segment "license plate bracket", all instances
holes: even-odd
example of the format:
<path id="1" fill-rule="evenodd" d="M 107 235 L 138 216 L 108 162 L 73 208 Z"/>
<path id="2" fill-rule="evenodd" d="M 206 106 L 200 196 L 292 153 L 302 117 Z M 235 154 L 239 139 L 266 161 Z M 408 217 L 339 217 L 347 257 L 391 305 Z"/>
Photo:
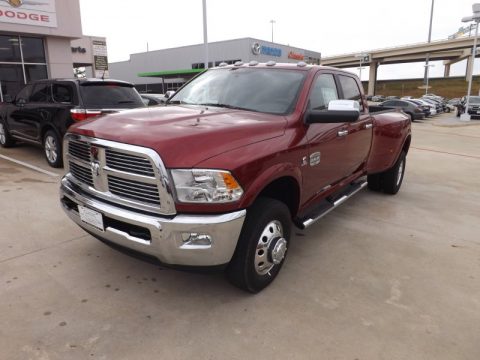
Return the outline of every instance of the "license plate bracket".
<path id="1" fill-rule="evenodd" d="M 83 206 L 79 205 L 78 204 L 78 209 L 81 221 L 92 226 L 97 229 L 103 232 L 105 231 L 104 228 L 103 215 L 99 212 Z"/>

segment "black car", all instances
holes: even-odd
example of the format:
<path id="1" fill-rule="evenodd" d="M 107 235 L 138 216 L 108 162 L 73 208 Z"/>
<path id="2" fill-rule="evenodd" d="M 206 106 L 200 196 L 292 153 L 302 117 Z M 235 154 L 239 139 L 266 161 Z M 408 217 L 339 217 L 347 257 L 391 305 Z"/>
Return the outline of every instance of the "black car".
<path id="1" fill-rule="evenodd" d="M 414 99 L 406 99 L 405 101 L 409 102 L 421 107 L 425 115 L 425 117 L 427 117 L 431 115 L 431 110 L 429 106 L 425 105 L 418 101 Z"/>
<path id="2" fill-rule="evenodd" d="M 53 167 L 62 167 L 62 139 L 69 126 L 75 122 L 84 120 L 104 114 L 132 108 L 143 107 L 145 106 L 133 85 L 124 81 L 93 79 L 50 79 L 37 81 L 26 85 L 16 96 L 14 100 L 8 100 L 0 106 L 0 146 L 5 147 L 11 146 L 18 140 L 43 146 L 48 164 Z"/>
<path id="3" fill-rule="evenodd" d="M 468 110 L 468 114 L 469 114 L 473 117 L 480 117 L 480 96 L 470 96 L 469 99 Z M 460 118 L 461 114 L 465 113 L 465 109 L 467 104 L 467 96 L 463 96 L 465 97 L 462 97 L 458 105 L 457 104 L 457 109 L 456 116 Z"/>
<path id="4" fill-rule="evenodd" d="M 379 106 L 384 107 L 394 107 L 399 108 L 404 112 L 409 115 L 412 121 L 416 120 L 423 119 L 425 118 L 425 114 L 421 106 L 415 104 L 405 100 L 387 100 L 380 104 L 379 105 Z"/>

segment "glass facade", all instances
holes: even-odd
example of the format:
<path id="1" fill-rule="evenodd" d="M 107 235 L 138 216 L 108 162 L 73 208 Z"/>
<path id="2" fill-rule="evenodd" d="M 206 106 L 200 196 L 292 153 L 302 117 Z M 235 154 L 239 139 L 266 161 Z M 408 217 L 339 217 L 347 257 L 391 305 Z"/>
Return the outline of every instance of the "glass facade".
<path id="1" fill-rule="evenodd" d="M 45 51 L 44 42 L 42 38 L 13 35 L 0 35 L 0 84 L 1 90 L 0 95 L 4 96 L 8 94 L 13 98 L 24 85 L 26 83 L 36 80 L 48 78 L 48 74 Z"/>

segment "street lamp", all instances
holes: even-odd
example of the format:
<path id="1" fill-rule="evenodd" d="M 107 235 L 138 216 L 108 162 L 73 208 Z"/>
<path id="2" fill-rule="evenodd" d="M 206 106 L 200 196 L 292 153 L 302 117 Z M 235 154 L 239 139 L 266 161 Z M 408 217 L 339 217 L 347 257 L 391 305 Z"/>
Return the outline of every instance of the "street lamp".
<path id="1" fill-rule="evenodd" d="M 271 41 L 273 44 L 273 38 L 274 40 L 273 34 L 274 24 L 277 22 L 274 20 L 270 20 L 271 26 Z"/>
<path id="2" fill-rule="evenodd" d="M 429 69 L 430 65 L 429 66 L 430 55 L 428 52 L 426 56 L 425 69 L 424 79 L 425 89 L 425 94 L 429 93 L 428 92 L 429 73 Z M 428 43 L 431 43 L 432 23 L 433 19 L 434 4 L 434 0 L 432 0 L 431 5 L 430 22 L 429 26 Z"/>
<path id="3" fill-rule="evenodd" d="M 465 113 L 461 115 L 461 120 L 466 121 L 470 121 L 471 119 L 469 113 L 468 115 L 468 110 L 470 101 L 471 87 L 472 83 L 473 73 L 474 66 L 476 53 L 477 43 L 478 30 L 478 26 L 480 22 L 480 3 L 472 4 L 473 15 L 466 17 L 462 18 L 462 22 L 469 22 L 473 21 L 476 23 L 476 27 L 473 47 L 472 56 L 472 70 L 469 76 L 469 81 L 467 95 L 467 101 L 465 107 Z"/>

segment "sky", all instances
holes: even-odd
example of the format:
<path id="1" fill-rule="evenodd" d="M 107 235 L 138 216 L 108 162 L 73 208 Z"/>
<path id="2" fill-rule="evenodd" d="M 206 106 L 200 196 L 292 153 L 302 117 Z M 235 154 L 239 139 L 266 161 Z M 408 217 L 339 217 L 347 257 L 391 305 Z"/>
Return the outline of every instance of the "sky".
<path id="1" fill-rule="evenodd" d="M 208 42 L 250 37 L 270 41 L 272 37 L 272 25 L 270 20 L 275 20 L 273 27 L 273 42 L 321 52 L 322 57 L 418 43 L 427 41 L 432 0 L 342 0 L 330 1 L 308 0 L 282 1 L 264 0 L 207 0 Z M 147 44 L 149 51 L 203 43 L 202 0 L 100 0 L 80 0 L 83 33 L 87 35 L 103 36 L 107 38 L 109 62 L 129 60 L 129 54 L 147 51 Z M 445 39 L 466 24 L 462 23 L 461 19 L 472 14 L 472 0 L 435 0 L 432 30 L 432 41 Z M 421 63 L 379 66 L 378 79 L 423 77 L 424 67 Z M 443 76 L 443 62 L 434 62 L 430 72 L 431 77 Z M 465 74 L 465 62 L 452 66 L 451 76 L 459 76 Z M 480 60 L 475 67 L 475 73 L 480 72 Z M 361 78 L 366 79 L 368 71 L 364 70 Z"/>

